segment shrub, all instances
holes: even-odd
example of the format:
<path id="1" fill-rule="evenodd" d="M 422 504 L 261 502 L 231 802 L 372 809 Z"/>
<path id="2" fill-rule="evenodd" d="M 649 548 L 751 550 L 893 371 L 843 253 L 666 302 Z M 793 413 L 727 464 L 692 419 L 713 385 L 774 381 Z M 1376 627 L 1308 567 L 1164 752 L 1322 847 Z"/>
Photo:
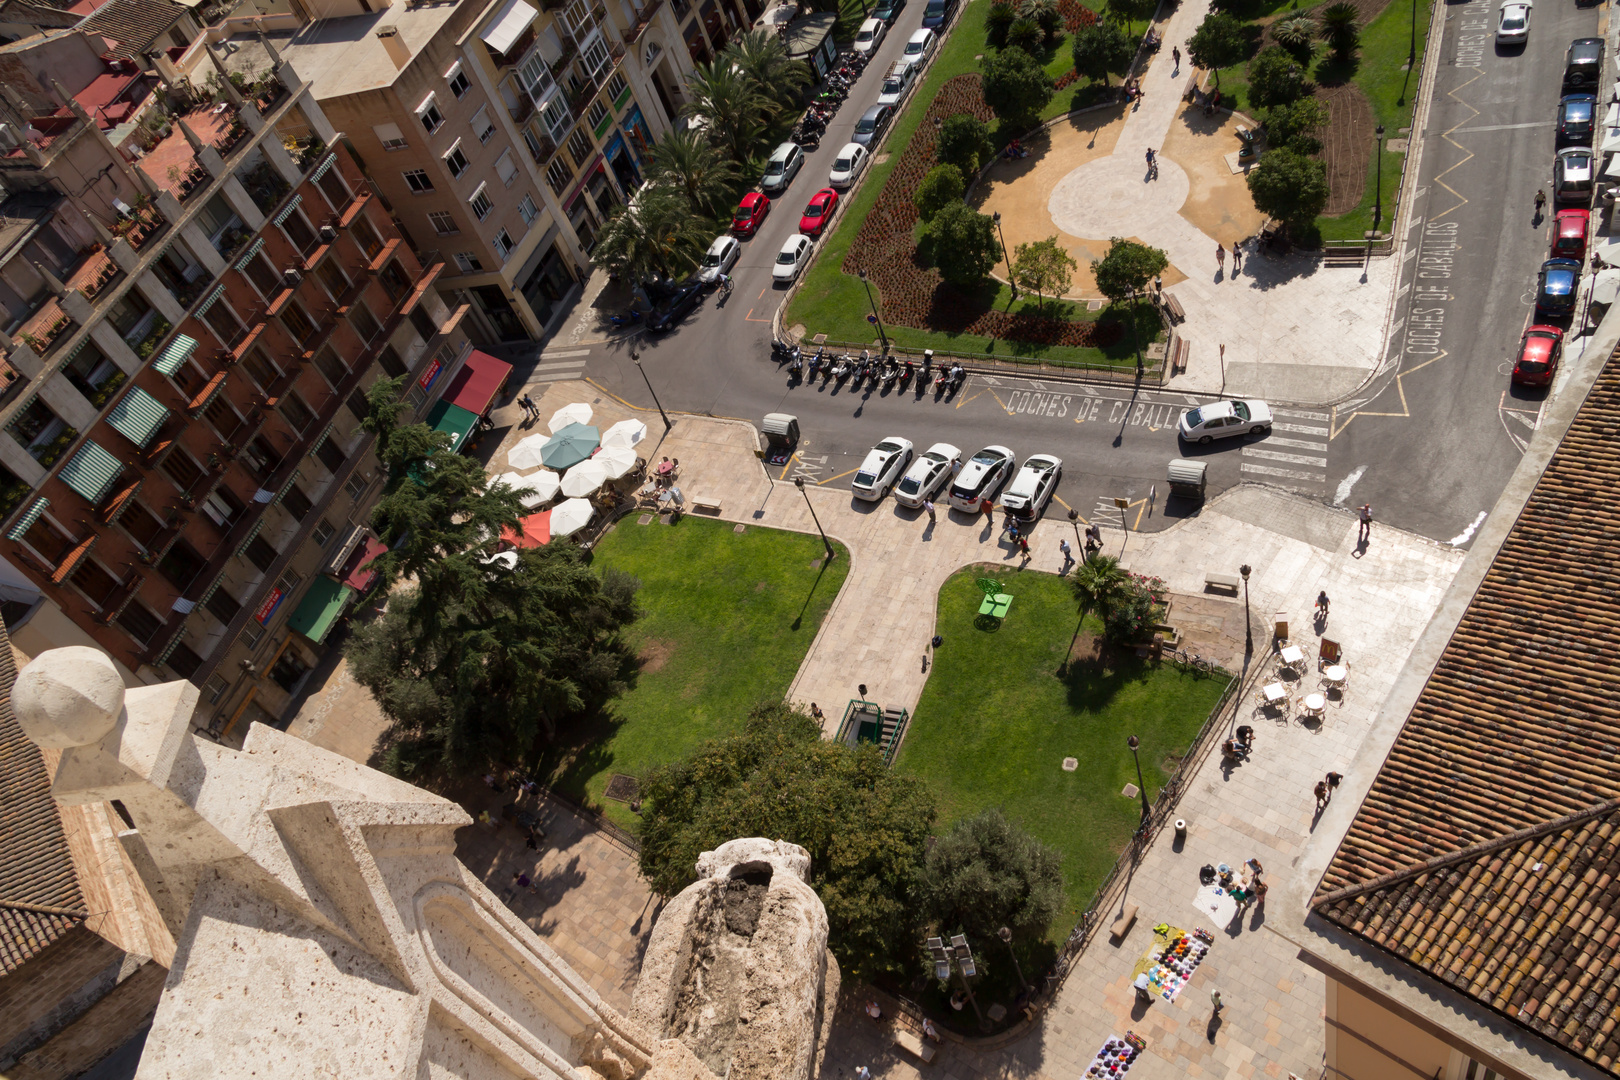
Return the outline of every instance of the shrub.
<path id="1" fill-rule="evenodd" d="M 1145 641 L 1163 609 L 1167 586 L 1162 579 L 1132 573 L 1128 573 L 1105 617 L 1105 638 L 1113 644 L 1125 644 Z"/>
<path id="2" fill-rule="evenodd" d="M 987 127 L 980 119 L 969 113 L 958 113 L 945 120 L 936 140 L 935 157 L 938 162 L 956 166 L 964 178 L 976 176 L 983 163 L 988 162 L 994 153 L 994 146 Z"/>
<path id="3" fill-rule="evenodd" d="M 1000 49 L 1005 46 L 1009 30 L 1018 18 L 1016 11 L 1010 3 L 995 3 L 986 16 L 986 44 L 992 48 Z"/>
<path id="4" fill-rule="evenodd" d="M 1321 141 L 1314 134 L 1328 122 L 1328 112 L 1319 100 L 1308 97 L 1290 103 L 1273 106 L 1262 114 L 1262 120 L 1269 145 L 1274 148 L 1285 147 L 1301 155 L 1309 156 L 1318 153 L 1322 147 Z"/>
<path id="5" fill-rule="evenodd" d="M 1032 20 L 1021 18 L 1014 22 L 1007 32 L 1006 39 L 1008 47 L 1020 49 L 1032 55 L 1044 48 L 1045 34 L 1039 24 Z"/>
<path id="6" fill-rule="evenodd" d="M 932 168 L 913 196 L 921 220 L 925 223 L 931 223 L 939 212 L 951 204 L 961 202 L 965 188 L 963 174 L 955 165 L 943 164 Z"/>
<path id="7" fill-rule="evenodd" d="M 1253 101 L 1262 107 L 1292 102 L 1305 96 L 1310 89 L 1304 66 L 1287 51 L 1279 46 L 1269 46 L 1261 51 L 1248 65 L 1250 88 Z"/>

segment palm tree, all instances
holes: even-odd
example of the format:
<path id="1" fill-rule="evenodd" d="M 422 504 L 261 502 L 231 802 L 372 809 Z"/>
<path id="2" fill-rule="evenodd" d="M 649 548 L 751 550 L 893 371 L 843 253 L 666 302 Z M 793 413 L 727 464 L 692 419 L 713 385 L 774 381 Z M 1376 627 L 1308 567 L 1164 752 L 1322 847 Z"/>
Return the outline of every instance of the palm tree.
<path id="1" fill-rule="evenodd" d="M 734 64 L 753 84 L 757 90 L 768 98 L 780 109 L 791 107 L 801 89 L 812 80 L 811 70 L 805 62 L 789 58 L 783 40 L 777 34 L 759 28 L 740 35 L 721 52 L 721 60 Z"/>
<path id="2" fill-rule="evenodd" d="M 1320 32 L 1320 26 L 1315 18 L 1308 13 L 1300 13 L 1280 20 L 1272 26 L 1271 33 L 1274 40 L 1297 58 L 1307 59 Z"/>
<path id="3" fill-rule="evenodd" d="M 779 110 L 776 102 L 757 88 L 753 80 L 730 60 L 698 65 L 686 80 L 690 99 L 683 112 L 703 121 L 712 141 L 727 148 L 735 162 L 746 162 L 769 118 Z"/>
<path id="4" fill-rule="evenodd" d="M 1357 23 L 1358 12 L 1353 4 L 1345 2 L 1335 2 L 1321 11 L 1321 35 L 1331 46 L 1340 59 L 1348 59 L 1355 49 L 1359 40 L 1359 29 Z"/>
<path id="5" fill-rule="evenodd" d="M 671 187 L 683 192 L 694 212 L 718 219 L 722 211 L 727 209 L 732 190 L 740 175 L 737 165 L 719 154 L 707 140 L 696 132 L 689 129 L 671 134 L 653 148 L 647 176 L 655 184 Z"/>
<path id="6" fill-rule="evenodd" d="M 674 280 L 696 266 L 710 239 L 711 225 L 693 214 L 682 193 L 664 188 L 649 187 L 633 206 L 618 208 L 604 226 L 592 255 L 593 261 L 615 275 L 637 283 L 654 275 Z"/>
<path id="7" fill-rule="evenodd" d="M 1081 618 L 1094 612 L 1104 619 L 1123 591 L 1127 577 L 1126 572 L 1120 568 L 1118 557 L 1098 555 L 1088 558 L 1068 579 L 1079 605 Z"/>

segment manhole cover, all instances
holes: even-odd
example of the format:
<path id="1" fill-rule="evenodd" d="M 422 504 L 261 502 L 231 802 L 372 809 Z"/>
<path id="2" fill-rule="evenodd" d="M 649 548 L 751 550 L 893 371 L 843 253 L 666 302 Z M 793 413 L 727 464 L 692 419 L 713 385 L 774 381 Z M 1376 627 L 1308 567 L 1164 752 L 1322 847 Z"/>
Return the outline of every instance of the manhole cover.
<path id="1" fill-rule="evenodd" d="M 1076 758 L 1072 757 L 1067 757 L 1063 759 L 1061 767 L 1065 772 L 1073 772 L 1077 770 L 1078 766 L 1078 762 Z"/>
<path id="2" fill-rule="evenodd" d="M 638 519 L 638 524 L 643 525 L 649 524 L 653 519 L 655 515 L 643 513 Z"/>
<path id="3" fill-rule="evenodd" d="M 604 793 L 605 797 L 616 801 L 627 802 L 639 796 L 639 781 L 634 777 L 623 774 L 612 775 Z"/>
<path id="4" fill-rule="evenodd" d="M 745 525 L 739 523 L 739 524 L 734 525 L 734 532 L 738 534 L 745 533 L 746 529 Z"/>
<path id="5" fill-rule="evenodd" d="M 1128 783 L 1122 790 L 1122 795 L 1127 798 L 1133 798 L 1137 796 L 1139 791 L 1136 785 Z"/>

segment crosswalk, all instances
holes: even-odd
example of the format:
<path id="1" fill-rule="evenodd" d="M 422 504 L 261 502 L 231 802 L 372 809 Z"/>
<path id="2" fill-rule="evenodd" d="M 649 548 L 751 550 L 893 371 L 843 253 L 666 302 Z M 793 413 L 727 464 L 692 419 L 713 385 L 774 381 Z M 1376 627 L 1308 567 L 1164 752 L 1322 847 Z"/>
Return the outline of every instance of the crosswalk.
<path id="1" fill-rule="evenodd" d="M 1273 484 L 1298 491 L 1317 493 L 1325 487 L 1331 415 L 1327 412 L 1273 407 L 1274 421 L 1271 433 L 1265 438 L 1242 447 L 1241 471 L 1244 479 Z"/>
<path id="2" fill-rule="evenodd" d="M 529 377 L 529 383 L 548 382 L 582 378 L 584 368 L 588 362 L 589 349 L 559 351 L 543 354 L 540 358 L 540 362 Z"/>

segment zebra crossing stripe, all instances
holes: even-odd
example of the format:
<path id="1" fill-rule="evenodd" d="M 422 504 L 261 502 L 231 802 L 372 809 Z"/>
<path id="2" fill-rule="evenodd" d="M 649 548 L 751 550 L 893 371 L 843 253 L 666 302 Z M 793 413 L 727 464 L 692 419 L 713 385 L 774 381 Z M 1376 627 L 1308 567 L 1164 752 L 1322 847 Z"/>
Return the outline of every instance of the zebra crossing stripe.
<path id="1" fill-rule="evenodd" d="M 1326 452 L 1327 448 L 1325 443 L 1280 437 L 1274 435 L 1265 439 L 1258 447 L 1264 448 L 1276 446 L 1284 446 Z M 1244 447 L 1247 452 L 1252 447 Z"/>
<path id="2" fill-rule="evenodd" d="M 1241 472 L 1301 480 L 1323 482 L 1326 478 L 1325 472 L 1315 473 L 1257 465 L 1246 461 L 1241 464 Z"/>
<path id="3" fill-rule="evenodd" d="M 1329 435 L 1329 428 L 1325 426 L 1275 423 L 1271 426 L 1273 431 L 1281 431 L 1298 434 L 1324 435 Z"/>
<path id="4" fill-rule="evenodd" d="M 1330 414 L 1325 412 L 1290 409 L 1280 409 L 1273 409 L 1274 416 L 1325 421 L 1331 420 Z"/>
<path id="5" fill-rule="evenodd" d="M 1251 448 L 1245 448 L 1244 457 L 1254 457 L 1263 459 L 1303 465 L 1313 465 L 1325 468 L 1327 464 L 1326 456 L 1311 456 L 1268 451 Z"/>

